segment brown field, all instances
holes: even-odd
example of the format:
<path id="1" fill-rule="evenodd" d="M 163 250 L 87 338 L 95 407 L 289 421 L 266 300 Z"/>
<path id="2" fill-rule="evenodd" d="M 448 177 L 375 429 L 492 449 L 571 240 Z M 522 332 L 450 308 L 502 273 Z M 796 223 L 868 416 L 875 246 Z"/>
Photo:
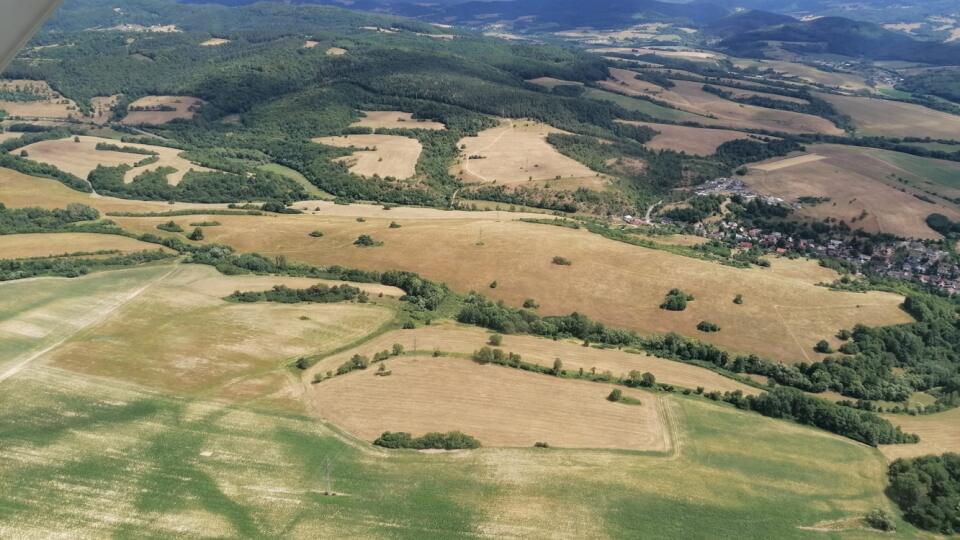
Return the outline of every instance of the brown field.
<path id="1" fill-rule="evenodd" d="M 319 44 L 320 46 L 320 42 L 312 40 L 306 40 L 303 45 L 303 48 L 307 49 L 311 49 L 316 48 Z"/>
<path id="2" fill-rule="evenodd" d="M 91 99 L 91 105 L 93 113 L 91 117 L 90 117 L 93 122 L 99 124 L 104 124 L 110 120 L 113 114 L 112 108 L 117 104 L 121 96 L 119 95 L 114 95 L 112 96 L 107 96 L 95 97 Z"/>
<path id="3" fill-rule="evenodd" d="M 96 149 L 97 143 L 106 143 L 121 146 L 129 146 L 149 150 L 158 154 L 159 161 L 149 165 L 133 168 L 126 173 L 124 179 L 127 183 L 131 182 L 140 174 L 163 167 L 172 167 L 177 170 L 166 178 L 170 184 L 177 185 L 189 171 L 212 171 L 210 169 L 197 165 L 180 157 L 181 150 L 158 146 L 137 144 L 119 143 L 114 140 L 97 137 L 79 136 L 80 142 L 75 142 L 74 138 L 70 138 L 37 142 L 24 148 L 28 151 L 30 160 L 49 164 L 84 179 L 99 165 L 107 166 L 132 165 L 148 157 L 147 155 L 113 151 L 101 151 Z M 11 153 L 18 154 L 22 150 L 18 149 Z"/>
<path id="4" fill-rule="evenodd" d="M 881 446 L 880 448 L 884 455 L 890 460 L 951 452 L 960 452 L 960 409 L 955 409 L 935 414 L 918 416 L 898 415 L 883 415 L 895 425 L 900 426 L 904 431 L 918 434 L 921 439 L 918 445 L 897 445 Z"/>
<path id="5" fill-rule="evenodd" d="M 561 178 L 564 185 L 579 181 L 593 187 L 602 188 L 606 183 L 605 178 L 576 161 L 561 154 L 545 140 L 550 133 L 565 133 L 543 123 L 524 120 L 504 120 L 500 126 L 483 131 L 476 136 L 462 139 L 457 145 L 466 146 L 461 152 L 461 157 L 450 172 L 468 182 L 495 183 L 511 186 L 522 185 L 530 181 L 550 181 Z M 469 156 L 482 156 L 482 159 L 469 159 Z"/>
<path id="6" fill-rule="evenodd" d="M 8 140 L 20 138 L 24 134 L 17 132 L 0 132 L 0 142 L 4 142 Z"/>
<path id="7" fill-rule="evenodd" d="M 699 387 L 723 392 L 740 390 L 747 394 L 758 394 L 760 390 L 703 368 L 642 354 L 637 354 L 614 349 L 601 349 L 583 346 L 580 342 L 568 340 L 557 341 L 531 336 L 504 336 L 501 350 L 520 354 L 525 361 L 551 368 L 555 359 L 560 358 L 567 370 L 590 369 L 595 368 L 597 373 L 609 371 L 616 376 L 624 375 L 633 370 L 653 373 L 659 382 L 692 389 Z M 390 349 L 396 343 L 402 344 L 407 352 L 430 352 L 437 350 L 447 353 L 470 354 L 487 345 L 491 333 L 481 328 L 450 323 L 441 323 L 410 330 L 399 330 L 384 334 L 353 349 L 324 358 L 304 374 L 304 381 L 310 381 L 315 374 L 335 370 L 354 355 L 359 354 L 372 358 L 375 353 Z"/>
<path id="8" fill-rule="evenodd" d="M 221 46 L 227 44 L 231 42 L 231 40 L 220 38 L 212 38 L 200 43 L 200 46 L 205 47 L 210 47 Z"/>
<path id="9" fill-rule="evenodd" d="M 735 59 L 734 65 L 741 68 L 755 66 L 761 69 L 772 69 L 777 72 L 801 81 L 819 84 L 848 91 L 873 90 L 860 75 L 849 73 L 823 71 L 811 66 L 794 62 L 771 60 L 757 60 Z"/>
<path id="10" fill-rule="evenodd" d="M 0 110 L 6 111 L 10 117 L 37 118 L 47 118 L 64 119 L 73 117 L 78 118 L 83 117 L 75 102 L 54 91 L 45 81 L 19 80 L 6 79 L 0 81 L 0 88 L 7 90 L 14 90 L 18 88 L 25 90 L 30 89 L 45 99 L 37 101 L 24 102 L 8 101 L 0 101 Z"/>
<path id="11" fill-rule="evenodd" d="M 743 178 L 749 185 L 761 193 L 793 201 L 803 196 L 830 197 L 832 201 L 803 208 L 800 214 L 820 220 L 829 217 L 845 220 L 849 225 L 873 232 L 885 232 L 907 237 L 940 239 L 940 235 L 926 225 L 926 217 L 935 212 L 941 213 L 955 220 L 960 218 L 960 213 L 953 206 L 942 203 L 932 204 L 914 197 L 911 190 L 894 181 L 891 177 L 914 175 L 898 168 L 877 156 L 872 150 L 832 145 L 815 145 L 808 148 L 812 154 L 791 158 L 781 159 L 749 167 L 749 174 Z M 853 222 L 866 211 L 866 218 Z"/>
<path id="12" fill-rule="evenodd" d="M 960 139 L 960 116 L 934 110 L 919 105 L 879 99 L 819 94 L 819 96 L 831 103 L 842 113 L 851 117 L 860 134 L 896 137 L 912 136 L 919 137 L 929 137 L 937 139 Z"/>
<path id="13" fill-rule="evenodd" d="M 90 253 L 99 251 L 116 250 L 123 252 L 129 252 L 161 249 L 168 252 L 173 251 L 154 244 L 146 243 L 130 238 L 114 235 L 83 233 L 37 233 L 28 234 L 0 235 L 0 258 L 7 259 L 42 257 L 83 252 Z"/>
<path id="14" fill-rule="evenodd" d="M 393 318 L 391 310 L 371 304 L 237 304 L 225 302 L 222 297 L 239 288 L 264 289 L 276 284 L 303 285 L 304 281 L 273 277 L 244 277 L 237 279 L 221 275 L 211 267 L 187 265 L 175 267 L 138 296 L 95 325 L 74 336 L 39 360 L 60 368 L 92 375 L 118 379 L 149 387 L 160 388 L 182 394 L 210 393 L 219 397 L 230 397 L 235 387 L 270 373 L 300 355 L 338 348 L 367 334 Z M 201 342 L 205 344 L 201 353 L 196 346 Z"/>
<path id="15" fill-rule="evenodd" d="M 696 128 L 683 126 L 642 122 L 624 121 L 628 124 L 649 127 L 660 133 L 644 145 L 656 151 L 666 149 L 685 152 L 690 154 L 706 156 L 714 154 L 719 146 L 724 143 L 735 140 L 752 138 L 749 134 L 730 130 Z"/>
<path id="16" fill-rule="evenodd" d="M 411 113 L 396 111 L 360 111 L 365 116 L 350 126 L 353 127 L 366 127 L 374 129 L 386 128 L 387 129 L 412 129 L 443 130 L 447 128 L 443 123 L 414 119 Z"/>
<path id="17" fill-rule="evenodd" d="M 666 89 L 648 82 L 635 79 L 635 72 L 621 69 L 610 69 L 613 80 L 599 83 L 607 89 L 625 94 L 646 96 L 669 104 L 679 109 L 703 116 L 702 123 L 726 127 L 760 129 L 789 133 L 818 133 L 839 135 L 843 132 L 826 119 L 810 115 L 739 104 L 704 91 L 702 83 L 675 79 L 676 86 L 670 89 Z"/>
<path id="18" fill-rule="evenodd" d="M 363 224 L 350 217 L 315 215 L 257 217 L 249 216 L 215 216 L 224 225 L 206 230 L 207 242 L 230 244 L 241 251 L 286 256 L 291 260 L 369 269 L 400 269 L 418 272 L 431 279 L 444 282 L 460 292 L 479 291 L 517 307 L 530 297 L 541 304 L 541 314 L 554 315 L 579 311 L 612 326 L 647 332 L 676 332 L 703 339 L 736 352 L 751 352 L 790 362 L 813 359 L 814 344 L 858 323 L 874 326 L 902 323 L 912 320 L 899 308 L 903 297 L 882 293 L 854 294 L 833 291 L 815 284 L 836 280 L 839 275 L 808 261 L 775 260 L 772 268 L 743 270 L 609 240 L 589 232 L 527 223 L 497 220 L 496 212 L 453 215 L 448 219 L 397 219 L 388 215 L 382 218 L 368 218 Z M 668 313 L 658 308 L 665 294 L 677 286 L 698 297 L 684 313 Z M 153 231 L 165 218 L 114 218 L 122 226 L 140 232 Z M 370 250 L 352 246 L 359 234 L 368 234 L 385 245 Z M 694 328 L 703 319 L 721 325 L 723 332 L 703 335 Z M 572 260 L 573 266 L 561 267 L 551 264 L 552 257 L 560 255 Z M 743 294 L 747 303 L 738 307 L 732 301 L 735 294 Z M 325 232 L 324 238 L 309 238 L 308 233 L 318 228 Z M 520 217 L 516 214 L 500 213 L 503 220 Z M 397 220 L 403 228 L 389 229 L 391 220 Z M 487 286 L 498 280 L 496 290 Z M 269 227 L 257 224 L 269 220 Z"/>
<path id="19" fill-rule="evenodd" d="M 338 47 L 331 47 L 326 50 L 326 56 L 342 56 L 347 54 L 348 50 Z"/>
<path id="20" fill-rule="evenodd" d="M 570 85 L 579 86 L 583 86 L 583 83 L 574 81 L 570 81 L 549 77 L 542 77 L 529 80 L 527 82 L 553 90 L 556 86 Z"/>
<path id="21" fill-rule="evenodd" d="M 362 439 L 372 441 L 385 431 L 405 431 L 417 435 L 458 430 L 476 437 L 487 447 L 532 447 L 535 442 L 546 441 L 552 446 L 571 448 L 595 448 L 666 452 L 674 446 L 659 396 L 625 388 L 624 394 L 642 400 L 642 406 L 613 403 L 605 399 L 613 387 L 590 382 L 565 380 L 496 366 L 481 366 L 469 360 L 455 358 L 405 357 L 386 362 L 393 375 L 382 377 L 375 376 L 373 370 L 354 372 L 313 386 L 308 395 L 314 412 Z"/>
<path id="22" fill-rule="evenodd" d="M 196 109 L 204 104 L 203 100 L 194 97 L 184 96 L 147 96 L 130 104 L 131 107 L 148 107 L 161 105 L 175 107 L 176 111 L 129 111 L 121 122 L 126 125 L 139 125 L 143 124 L 156 125 L 164 124 L 177 119 L 192 119 Z"/>
<path id="23" fill-rule="evenodd" d="M 324 137 L 312 139 L 315 143 L 344 148 L 352 148 L 356 149 L 352 155 L 339 159 L 348 164 L 351 172 L 361 176 L 393 177 L 399 179 L 406 179 L 415 176 L 417 163 L 422 150 L 422 145 L 418 140 L 402 136 L 388 135 L 347 135 L 332 137 Z"/>

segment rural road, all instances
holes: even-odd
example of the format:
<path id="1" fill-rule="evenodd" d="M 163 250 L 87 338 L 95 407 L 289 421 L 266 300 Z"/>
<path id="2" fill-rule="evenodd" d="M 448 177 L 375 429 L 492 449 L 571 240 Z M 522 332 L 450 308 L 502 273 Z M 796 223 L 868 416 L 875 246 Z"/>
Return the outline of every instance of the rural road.
<path id="1" fill-rule="evenodd" d="M 150 288 L 170 275 L 178 268 L 176 266 L 168 272 L 150 281 L 140 288 L 131 292 L 124 296 L 114 305 L 89 321 L 42 350 L 32 353 L 24 353 L 28 355 L 20 359 L 15 358 L 12 365 L 0 374 L 0 383 L 14 376 L 27 367 L 30 363 L 52 351 L 77 334 L 103 321 L 112 314 L 138 297 Z"/>

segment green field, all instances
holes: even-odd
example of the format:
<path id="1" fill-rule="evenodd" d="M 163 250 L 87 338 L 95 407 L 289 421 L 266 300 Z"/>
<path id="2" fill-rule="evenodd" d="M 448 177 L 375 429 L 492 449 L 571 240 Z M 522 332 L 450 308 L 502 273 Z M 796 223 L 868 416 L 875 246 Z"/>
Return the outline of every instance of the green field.
<path id="1" fill-rule="evenodd" d="M 922 179 L 933 183 L 952 188 L 960 188 L 960 167 L 956 163 L 920 157 L 905 153 L 877 150 L 871 152 L 881 159 L 914 175 L 918 176 Z"/>
<path id="2" fill-rule="evenodd" d="M 332 195 L 320 189 L 310 182 L 304 175 L 293 169 L 276 163 L 272 163 L 259 166 L 258 168 L 261 170 L 278 174 L 294 180 L 304 188 L 308 194 L 319 199 L 334 199 Z"/>
<path id="3" fill-rule="evenodd" d="M 687 112 L 669 108 L 658 105 L 651 102 L 626 96 L 611 92 L 594 88 L 588 88 L 584 95 L 589 98 L 605 101 L 612 102 L 628 110 L 644 113 L 658 119 L 674 121 L 694 121 L 699 117 L 693 114 Z"/>
<path id="4" fill-rule="evenodd" d="M 11 488 L 0 493 L 0 535 L 45 537 L 64 530 L 77 537 L 343 537 L 380 538 L 475 537 L 606 537 L 817 538 L 823 534 L 799 529 L 829 520 L 852 519 L 875 507 L 890 507 L 882 492 L 885 463 L 877 451 L 811 430 L 691 398 L 671 398 L 682 446 L 678 455 L 668 457 L 619 452 L 520 449 L 489 449 L 448 455 L 375 450 L 309 418 L 194 400 L 182 400 L 49 368 L 33 368 L 0 385 L 0 475 Z M 913 529 L 900 522 L 900 537 L 915 537 Z M 843 537 L 866 537 L 873 533 L 849 531 Z"/>

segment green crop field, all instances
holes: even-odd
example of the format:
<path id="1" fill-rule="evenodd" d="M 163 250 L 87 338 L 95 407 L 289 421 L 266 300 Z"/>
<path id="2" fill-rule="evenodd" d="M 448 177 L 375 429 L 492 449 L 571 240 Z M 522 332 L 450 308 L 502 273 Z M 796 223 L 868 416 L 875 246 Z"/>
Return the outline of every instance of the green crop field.
<path id="1" fill-rule="evenodd" d="M 669 108 L 658 105 L 651 102 L 593 88 L 588 88 L 584 95 L 589 98 L 611 102 L 622 107 L 627 110 L 643 113 L 662 120 L 679 121 L 695 121 L 698 117 L 690 113 L 683 111 Z"/>

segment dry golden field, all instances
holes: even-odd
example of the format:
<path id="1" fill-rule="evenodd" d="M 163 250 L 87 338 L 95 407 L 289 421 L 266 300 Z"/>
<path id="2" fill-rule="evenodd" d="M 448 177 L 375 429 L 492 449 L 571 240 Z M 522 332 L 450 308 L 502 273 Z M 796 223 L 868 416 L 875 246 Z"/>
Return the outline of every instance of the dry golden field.
<path id="1" fill-rule="evenodd" d="M 675 86 L 669 90 L 648 82 L 635 79 L 636 72 L 619 69 L 610 69 L 612 80 L 600 83 L 606 88 L 623 94 L 645 96 L 665 102 L 679 109 L 705 117 L 701 122 L 705 124 L 735 128 L 761 129 L 789 133 L 818 133 L 838 135 L 843 132 L 826 119 L 806 114 L 764 108 L 736 103 L 705 91 L 701 82 L 674 80 Z"/>
<path id="2" fill-rule="evenodd" d="M 706 156 L 714 154 L 721 144 L 735 140 L 752 138 L 749 134 L 730 130 L 699 128 L 675 125 L 644 122 L 624 121 L 624 123 L 637 126 L 647 126 L 660 133 L 644 145 L 653 150 L 662 150 L 666 149 L 685 152 L 689 154 Z"/>
<path id="3" fill-rule="evenodd" d="M 570 81 L 549 77 L 541 77 L 529 80 L 527 82 L 553 90 L 552 89 L 558 86 L 570 85 L 577 86 L 583 86 L 583 83 L 574 81 Z"/>
<path id="4" fill-rule="evenodd" d="M 659 397 L 652 393 L 623 389 L 624 394 L 641 400 L 641 405 L 614 403 L 605 399 L 614 386 L 581 381 L 568 380 L 492 365 L 482 366 L 466 359 L 422 356 L 388 360 L 386 364 L 392 375 L 377 376 L 374 369 L 354 372 L 313 385 L 308 394 L 312 411 L 361 439 L 372 441 L 385 431 L 403 431 L 418 435 L 430 432 L 462 431 L 476 437 L 486 447 L 531 447 L 539 441 L 566 448 L 594 448 L 665 452 L 673 448 L 672 438 Z"/>
<path id="5" fill-rule="evenodd" d="M 160 159 L 154 164 L 133 168 L 126 173 L 124 179 L 127 183 L 131 182 L 140 174 L 163 167 L 171 167 L 177 170 L 166 178 L 171 185 L 177 185 L 189 171 L 212 171 L 180 157 L 181 151 L 177 149 L 151 145 L 120 143 L 114 140 L 99 137 L 79 136 L 79 143 L 72 137 L 64 139 L 42 141 L 27 146 L 22 149 L 28 151 L 30 160 L 49 164 L 84 179 L 99 165 L 107 166 L 132 165 L 150 156 L 126 152 L 96 150 L 97 143 L 102 143 L 139 148 L 156 153 Z M 21 148 L 10 153 L 20 154 Z"/>
<path id="6" fill-rule="evenodd" d="M 808 148 L 809 154 L 770 161 L 749 167 L 749 174 L 743 178 L 749 185 L 761 193 L 776 196 L 791 201 L 803 196 L 832 198 L 829 202 L 805 207 L 800 214 L 818 219 L 830 217 L 845 220 L 849 225 L 873 232 L 884 232 L 907 237 L 926 238 L 940 238 L 939 234 L 928 227 L 925 222 L 928 215 L 935 212 L 943 214 L 955 220 L 960 219 L 960 214 L 954 206 L 943 201 L 933 204 L 913 196 L 913 190 L 894 181 L 897 176 L 914 177 L 920 172 L 911 172 L 899 168 L 880 157 L 885 155 L 869 149 L 832 145 L 813 145 Z"/>
<path id="7" fill-rule="evenodd" d="M 92 326 L 86 328 L 38 360 L 62 369 L 120 380 L 184 395 L 204 394 L 226 399 L 241 398 L 251 393 L 250 386 L 261 387 L 263 377 L 276 383 L 276 370 L 299 355 L 335 349 L 365 336 L 390 320 L 394 313 L 389 309 L 371 304 L 241 304 L 225 302 L 222 297 L 238 289 L 266 289 L 278 284 L 304 286 L 308 281 L 274 277 L 242 277 L 238 279 L 221 275 L 210 266 L 175 266 L 134 298 Z M 277 391 L 290 392 L 285 383 Z"/>
<path id="8" fill-rule="evenodd" d="M 930 137 L 936 139 L 960 139 L 960 116 L 938 111 L 914 104 L 870 98 L 819 94 L 822 98 L 831 103 L 842 113 L 851 117 L 860 134 L 894 137 L 912 136 L 917 137 Z"/>
<path id="9" fill-rule="evenodd" d="M 399 179 L 406 179 L 415 176 L 417 163 L 423 146 L 417 139 L 393 135 L 346 135 L 343 136 L 314 138 L 313 142 L 330 146 L 355 149 L 352 155 L 339 159 L 349 165 L 351 172 L 361 176 L 393 177 Z"/>
<path id="10" fill-rule="evenodd" d="M 36 101 L 0 101 L 0 110 L 6 111 L 9 116 L 16 117 L 54 119 L 79 118 L 83 117 L 75 102 L 65 97 L 51 88 L 47 82 L 30 80 L 14 79 L 0 80 L 0 89 L 12 91 L 18 89 L 35 93 L 43 99 Z"/>
<path id="11" fill-rule="evenodd" d="M 205 47 L 210 47 L 221 46 L 227 44 L 231 42 L 231 40 L 220 38 L 212 38 L 200 43 L 200 46 Z"/>
<path id="12" fill-rule="evenodd" d="M 330 47 L 325 52 L 327 56 L 342 56 L 347 54 L 348 50 L 338 47 Z M 308 41 L 307 44 L 309 45 L 311 42 Z M 317 42 L 312 42 L 315 43 Z"/>
<path id="13" fill-rule="evenodd" d="M 129 252 L 161 249 L 168 252 L 173 252 L 167 248 L 125 237 L 115 235 L 82 233 L 38 233 L 28 234 L 0 235 L 0 258 L 7 259 L 41 257 L 83 252 L 90 253 L 99 251 L 116 250 L 123 252 Z"/>
<path id="14" fill-rule="evenodd" d="M 955 409 L 935 414 L 918 416 L 898 415 L 885 415 L 893 424 L 901 427 L 904 431 L 918 434 L 921 440 L 918 445 L 896 445 L 882 446 L 881 450 L 888 459 L 906 458 L 932 454 L 941 454 L 949 452 L 960 452 L 960 409 Z"/>
<path id="15" fill-rule="evenodd" d="M 863 76 L 850 73 L 823 71 L 811 66 L 794 62 L 771 60 L 734 59 L 734 65 L 741 68 L 752 67 L 757 67 L 762 70 L 769 69 L 796 79 L 800 81 L 814 83 L 849 91 L 873 90 L 866 82 Z"/>
<path id="16" fill-rule="evenodd" d="M 609 371 L 616 376 L 624 375 L 633 370 L 653 373 L 659 382 L 692 389 L 699 387 L 723 392 L 739 390 L 747 394 L 758 394 L 759 390 L 700 367 L 642 354 L 631 353 L 614 349 L 601 349 L 583 346 L 579 342 L 567 340 L 558 341 L 532 336 L 503 336 L 502 350 L 520 354 L 525 361 L 551 368 L 555 359 L 561 359 L 565 369 L 604 372 Z M 447 353 L 470 354 L 487 345 L 491 333 L 481 328 L 450 323 L 436 323 L 413 330 L 397 330 L 379 336 L 355 348 L 326 357 L 305 372 L 304 381 L 310 381 L 315 374 L 335 370 L 354 355 L 359 354 L 372 358 L 378 352 L 391 349 L 394 344 L 401 344 L 407 352 L 431 353 L 436 350 Z"/>
<path id="17" fill-rule="evenodd" d="M 691 50 L 680 48 L 658 48 L 640 47 L 636 48 L 626 47 L 606 47 L 602 48 L 589 49 L 590 51 L 598 54 L 611 53 L 631 54 L 640 55 L 655 55 L 662 56 L 666 58 L 677 58 L 694 61 L 707 61 L 720 59 L 726 56 L 719 53 L 709 51 Z"/>
<path id="18" fill-rule="evenodd" d="M 609 240 L 585 231 L 511 221 L 497 221 L 493 212 L 480 213 L 476 218 L 426 219 L 367 218 L 362 224 L 354 218 L 326 216 L 318 215 L 256 217 L 248 216 L 215 216 L 224 225 L 206 230 L 207 241 L 232 245 L 241 251 L 287 256 L 290 260 L 382 270 L 407 269 L 448 284 L 461 293 L 475 290 L 518 307 L 529 297 L 540 303 L 542 314 L 568 314 L 577 310 L 610 325 L 646 332 L 676 332 L 704 339 L 737 352 L 751 352 L 790 362 L 814 359 L 813 344 L 857 323 L 875 326 L 907 322 L 911 319 L 899 308 L 903 297 L 882 293 L 840 293 L 814 284 L 838 279 L 837 274 L 808 261 L 775 260 L 772 269 L 738 269 Z M 658 309 L 666 293 L 677 286 L 698 297 L 685 312 L 677 313 Z M 140 232 L 153 231 L 165 218 L 115 218 L 123 227 Z M 360 234 L 369 234 L 384 246 L 360 249 L 352 244 Z M 720 333 L 702 334 L 694 328 L 704 319 L 722 326 Z M 551 263 L 553 256 L 565 256 L 574 264 L 562 267 Z M 308 233 L 319 228 L 325 232 L 324 238 L 309 238 Z M 740 306 L 733 304 L 735 294 L 743 294 L 747 302 Z M 399 222 L 401 228 L 389 229 L 390 220 Z M 514 214 L 502 213 L 503 219 L 512 219 Z M 492 281 L 499 281 L 496 290 L 489 287 Z"/>
<path id="19" fill-rule="evenodd" d="M 163 106 L 176 107 L 175 111 L 136 111 L 130 110 L 124 118 L 121 123 L 128 125 L 139 125 L 143 124 L 154 125 L 161 125 L 177 119 L 192 119 L 195 113 L 195 109 L 203 105 L 203 100 L 194 97 L 184 96 L 148 96 L 132 102 L 129 107 L 148 107 Z"/>
<path id="20" fill-rule="evenodd" d="M 476 136 L 462 139 L 458 144 L 463 147 L 460 158 L 450 172 L 467 182 L 494 183 L 510 186 L 522 185 L 530 181 L 551 181 L 559 179 L 559 186 L 577 182 L 584 182 L 592 187 L 601 188 L 606 185 L 606 180 L 582 164 L 560 153 L 546 141 L 548 134 L 564 132 L 538 122 L 526 120 L 504 120 L 500 126 L 483 131 Z M 480 159 L 470 159 L 473 155 Z"/>
<path id="21" fill-rule="evenodd" d="M 360 111 L 365 116 L 350 126 L 353 127 L 367 127 L 373 129 L 413 129 L 442 130 L 446 129 L 443 123 L 414 119 L 411 113 L 396 111 Z"/>

